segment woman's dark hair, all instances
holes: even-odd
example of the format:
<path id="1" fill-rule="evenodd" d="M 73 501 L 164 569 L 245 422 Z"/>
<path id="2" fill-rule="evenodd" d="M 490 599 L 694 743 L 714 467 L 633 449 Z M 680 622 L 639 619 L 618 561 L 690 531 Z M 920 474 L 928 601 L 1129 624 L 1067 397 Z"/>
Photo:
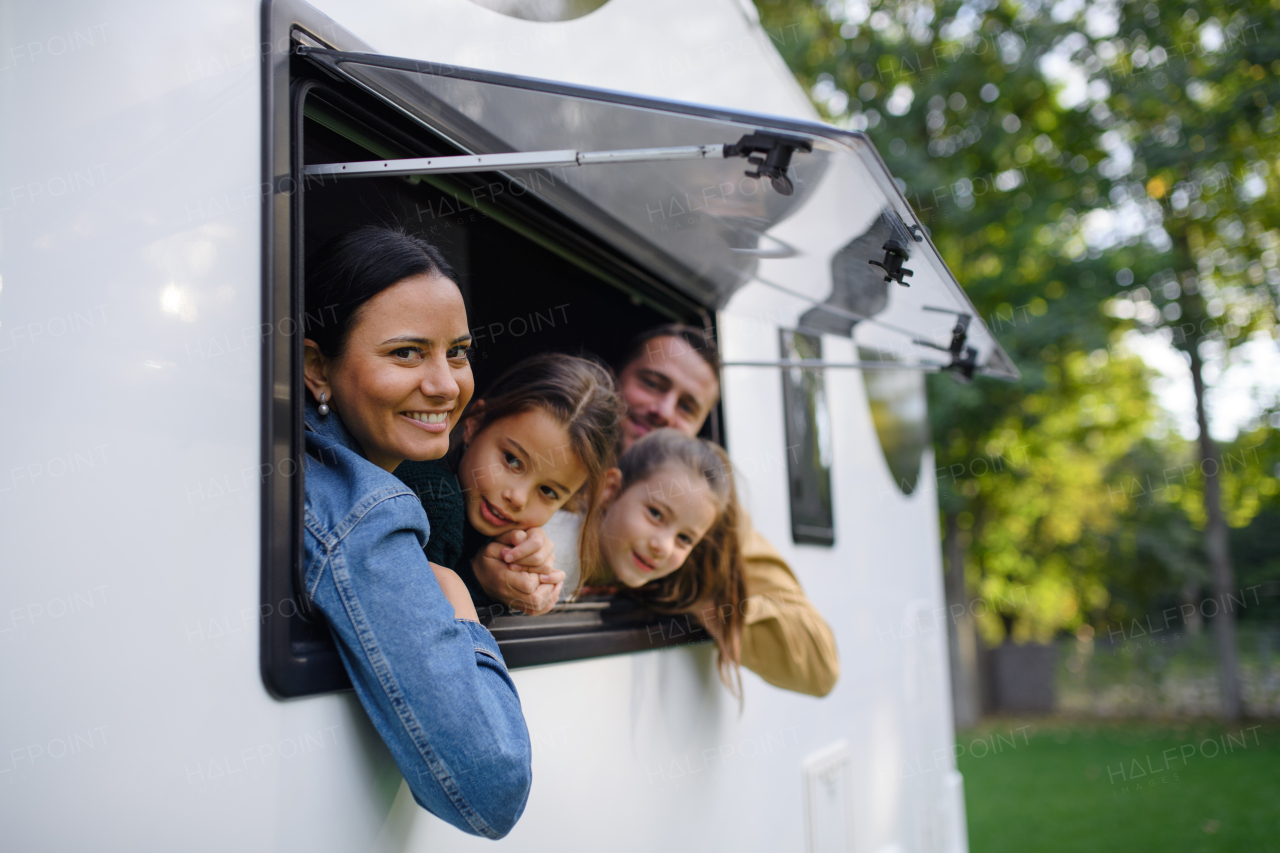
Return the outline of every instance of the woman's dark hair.
<path id="1" fill-rule="evenodd" d="M 324 356 L 334 358 L 341 356 L 362 307 L 372 298 L 406 278 L 426 274 L 453 279 L 454 273 L 435 246 L 402 230 L 370 225 L 362 227 L 331 240 L 319 249 L 306 263 L 304 324 L 305 336 L 315 342 Z"/>

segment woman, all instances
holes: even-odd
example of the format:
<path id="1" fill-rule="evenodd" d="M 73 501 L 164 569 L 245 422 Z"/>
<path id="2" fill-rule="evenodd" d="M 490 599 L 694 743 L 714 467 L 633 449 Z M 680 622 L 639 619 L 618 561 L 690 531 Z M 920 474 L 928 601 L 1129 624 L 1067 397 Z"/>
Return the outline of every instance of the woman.
<path id="1" fill-rule="evenodd" d="M 470 339 L 462 297 L 437 249 L 420 239 L 383 228 L 364 227 L 331 243 L 309 264 L 305 291 L 309 316 L 325 319 L 306 328 L 304 376 L 307 389 L 305 538 L 306 593 L 328 621 L 355 690 L 420 805 L 463 831 L 497 839 L 507 834 L 523 812 L 531 783 L 530 742 L 516 692 L 494 638 L 479 623 L 465 584 L 452 571 L 430 564 L 423 553 L 431 528 L 417 496 L 391 473 L 402 461 L 440 459 L 475 386 L 467 355 Z"/>

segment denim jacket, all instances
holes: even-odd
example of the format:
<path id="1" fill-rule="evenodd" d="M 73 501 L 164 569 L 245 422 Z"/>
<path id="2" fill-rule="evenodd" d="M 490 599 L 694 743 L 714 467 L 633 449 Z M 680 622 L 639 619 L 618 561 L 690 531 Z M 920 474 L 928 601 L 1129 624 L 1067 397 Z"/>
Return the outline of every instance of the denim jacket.
<path id="1" fill-rule="evenodd" d="M 531 745 L 517 693 L 494 638 L 479 623 L 456 618 L 422 551 L 431 529 L 418 497 L 397 478 L 366 460 L 335 412 L 323 418 L 311 403 L 306 409 L 305 549 L 307 594 L 326 618 L 356 692 L 420 806 L 465 832 L 494 839 L 507 835 L 523 812 L 531 787 Z"/>

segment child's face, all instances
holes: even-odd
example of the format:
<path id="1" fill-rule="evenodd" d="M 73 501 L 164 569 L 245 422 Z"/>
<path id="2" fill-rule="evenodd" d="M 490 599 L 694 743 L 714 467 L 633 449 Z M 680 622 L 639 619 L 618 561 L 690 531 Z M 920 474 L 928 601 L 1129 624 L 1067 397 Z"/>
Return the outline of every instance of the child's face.
<path id="1" fill-rule="evenodd" d="M 489 537 L 496 537 L 513 530 L 540 527 L 585 483 L 587 475 L 571 446 L 569 437 L 564 427 L 540 409 L 534 409 L 490 423 L 476 435 L 476 419 L 469 420 L 464 427 L 468 445 L 459 467 L 458 476 L 465 493 L 468 519 L 476 530 Z"/>
<path id="2" fill-rule="evenodd" d="M 609 507 L 601 523 L 601 545 L 606 561 L 621 582 L 634 588 L 669 575 L 681 567 L 691 551 L 716 521 L 718 509 L 709 487 L 701 476 L 689 472 L 679 465 L 661 468 L 645 479 L 633 483 Z"/>

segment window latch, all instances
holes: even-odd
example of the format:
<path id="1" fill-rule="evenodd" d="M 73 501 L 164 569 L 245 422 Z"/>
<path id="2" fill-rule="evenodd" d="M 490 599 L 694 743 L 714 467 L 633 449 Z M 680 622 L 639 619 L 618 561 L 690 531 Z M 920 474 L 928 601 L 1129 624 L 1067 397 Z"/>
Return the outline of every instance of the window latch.
<path id="1" fill-rule="evenodd" d="M 745 171 L 746 176 L 756 178 L 768 178 L 775 191 L 788 197 L 794 193 L 794 185 L 787 173 L 793 153 L 798 150 L 807 153 L 812 151 L 812 141 L 799 137 L 758 131 L 744 136 L 737 143 L 724 145 L 724 157 L 742 156 L 747 158 L 748 162 L 756 167 L 754 171 Z"/>
<path id="2" fill-rule="evenodd" d="M 970 383 L 977 368 L 977 351 L 974 347 L 967 345 L 967 333 L 972 318 L 969 314 L 948 309 L 924 306 L 922 310 L 955 315 L 956 323 L 952 330 L 952 336 L 949 345 L 945 347 L 922 339 L 915 339 L 916 344 L 948 352 L 951 356 L 951 362 L 941 369 L 953 372 L 957 380 L 965 384 Z"/>
<path id="3" fill-rule="evenodd" d="M 884 282 L 895 281 L 904 286 L 910 285 L 902 279 L 913 275 L 913 270 L 904 268 L 903 264 L 909 257 L 902 243 L 895 239 L 889 238 L 882 247 L 885 252 L 885 257 L 883 262 L 872 259 L 867 262 L 881 268 L 885 273 Z"/>

